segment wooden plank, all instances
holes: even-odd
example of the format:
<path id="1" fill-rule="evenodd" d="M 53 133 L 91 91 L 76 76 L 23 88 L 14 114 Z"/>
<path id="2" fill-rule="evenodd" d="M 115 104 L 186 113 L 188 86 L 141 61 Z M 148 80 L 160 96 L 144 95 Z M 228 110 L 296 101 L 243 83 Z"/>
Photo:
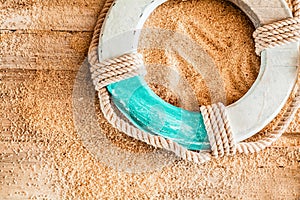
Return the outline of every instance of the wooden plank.
<path id="1" fill-rule="evenodd" d="M 139 197 L 143 195 L 150 197 L 155 193 L 157 198 L 167 196 L 171 199 L 175 199 L 180 191 L 181 197 L 185 199 L 194 195 L 201 196 L 205 199 L 218 196 L 223 199 L 233 198 L 242 199 L 297 199 L 299 184 L 299 170 L 296 166 L 296 158 L 300 156 L 298 148 L 284 148 L 268 149 L 260 154 L 247 156 L 229 157 L 213 161 L 204 165 L 198 165 L 190 166 L 182 161 L 178 161 L 181 165 L 175 164 L 165 167 L 165 170 L 151 173 L 133 175 L 138 178 L 143 178 L 142 184 L 135 184 L 127 178 L 132 175 L 119 173 L 117 183 L 112 183 L 116 172 L 108 170 L 103 166 L 98 166 L 98 172 L 105 170 L 110 179 L 104 179 L 102 175 L 89 174 L 90 166 L 85 163 L 85 165 L 79 164 L 86 162 L 85 157 L 87 153 L 81 153 L 81 157 L 73 157 L 69 155 L 75 152 L 67 152 L 67 157 L 60 160 L 55 160 L 50 157 L 45 157 L 37 162 L 32 163 L 26 158 L 34 156 L 42 152 L 43 148 L 36 148 L 32 143 L 14 144 L 0 142 L 0 146 L 8 145 L 0 155 L 0 160 L 4 157 L 9 157 L 11 162 L 0 162 L 1 171 L 0 180 L 0 194 L 3 199 L 28 199 L 32 197 L 51 199 L 74 197 L 87 197 L 100 195 L 102 197 L 108 196 L 114 192 L 114 188 L 118 188 L 122 187 L 125 190 L 118 196 L 128 197 L 132 196 Z M 80 173 L 92 175 L 93 182 L 85 182 L 85 179 L 70 179 L 70 174 L 82 174 Z M 69 162 L 75 162 L 73 168 L 67 169 L 63 168 Z M 187 177 L 193 175 L 193 179 L 190 179 L 188 185 L 184 181 L 184 173 Z M 11 150 L 17 151 L 22 147 L 24 154 L 12 154 Z M 31 145 L 26 150 L 22 146 Z M 14 161 L 22 159 L 21 164 Z M 96 190 L 88 190 L 91 186 Z M 53 166 L 59 166 L 56 171 Z M 160 186 L 157 186 L 158 181 L 160 182 Z M 182 170 L 182 165 L 186 167 Z M 130 192 L 134 188 L 134 193 Z M 65 190 L 61 194 L 60 190 Z M 147 190 L 144 189 L 147 184 Z M 101 189 L 105 186 L 105 190 Z"/>
<path id="2" fill-rule="evenodd" d="M 0 193 L 1 199 L 60 199 L 60 190 L 55 186 L 58 180 L 57 171 L 55 168 L 56 164 L 53 160 L 53 149 L 49 148 L 49 143 L 54 143 L 63 146 L 68 137 L 66 133 L 73 133 L 70 129 L 72 118 L 72 105 L 71 101 L 72 89 L 72 81 L 76 73 L 72 71 L 58 71 L 44 70 L 40 71 L 34 70 L 0 70 L 0 94 L 1 98 L 0 107 L 0 117 L 1 121 L 0 132 Z M 62 127 L 65 127 L 65 137 L 58 137 L 62 132 Z M 56 82 L 56 86 L 52 85 Z M 67 106 L 67 108 L 59 109 Z"/>
<path id="3" fill-rule="evenodd" d="M 91 32 L 63 32 L 41 31 L 0 31 L 0 69 L 26 69 L 49 70 L 77 70 L 84 60 L 86 56 L 92 34 Z"/>
<path id="4" fill-rule="evenodd" d="M 53 30 L 76 31 L 92 31 L 94 27 L 98 14 L 103 3 L 103 1 L 95 0 L 91 0 L 87 1 L 83 0 L 64 0 L 60 1 L 42 0 L 24 0 L 20 1 L 14 0 L 8 0 L 4 1 L 1 1 L 0 8 L 0 29 L 13 30 L 27 29 L 36 30 Z"/>
<path id="5" fill-rule="evenodd" d="M 55 183 L 55 179 L 52 178 L 55 174 L 55 170 L 53 169 L 53 165 L 48 163 L 53 159 L 48 155 L 49 151 L 42 146 L 32 142 L 20 142 L 16 143 L 10 142 L 0 142 L 0 147 L 1 151 L 0 158 L 0 193 L 1 199 L 29 199 L 34 197 L 39 198 L 54 199 L 59 198 L 59 192 L 53 190 L 53 184 Z"/>

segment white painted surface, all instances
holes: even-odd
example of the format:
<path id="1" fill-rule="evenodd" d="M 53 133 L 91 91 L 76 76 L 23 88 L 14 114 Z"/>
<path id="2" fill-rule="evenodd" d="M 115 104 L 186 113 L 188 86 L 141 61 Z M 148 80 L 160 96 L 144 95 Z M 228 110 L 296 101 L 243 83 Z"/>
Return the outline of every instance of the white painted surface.
<path id="1" fill-rule="evenodd" d="M 299 51 L 298 43 L 294 43 L 284 46 L 266 50 L 262 52 L 261 63 L 262 63 L 259 75 L 255 83 L 245 96 L 237 102 L 227 107 L 229 118 L 229 122 L 232 127 L 234 136 L 237 142 L 244 140 L 254 135 L 266 126 L 280 111 L 286 102 L 292 90 L 297 78 Z M 100 60 L 103 60 L 121 55 L 125 53 L 137 51 L 138 41 L 139 35 L 145 21 L 154 9 L 167 0 L 116 0 L 114 5 L 110 10 L 103 27 L 102 37 L 100 37 L 99 56 Z M 243 9 L 256 26 L 267 23 L 284 19 L 292 16 L 284 0 L 272 0 L 267 3 L 265 1 L 249 0 L 230 0 Z"/>
<path id="2" fill-rule="evenodd" d="M 146 20 L 155 8 L 168 0 L 116 0 L 113 5 L 108 14 L 103 26 L 102 31 L 102 37 L 100 37 L 99 55 L 99 59 L 102 60 L 123 55 L 124 53 L 135 52 L 137 51 L 138 41 L 140 35 L 140 31 L 142 28 Z"/>
<path id="3" fill-rule="evenodd" d="M 235 103 L 227 107 L 228 116 L 235 137 L 238 142 L 246 139 L 258 132 L 275 118 L 283 107 L 287 100 L 292 90 L 297 78 L 298 67 L 298 57 L 299 53 L 298 48 L 298 43 L 293 44 L 287 45 L 273 49 L 268 49 L 262 52 L 261 59 L 261 67 L 259 75 L 255 83 L 254 84 L 244 97 Z"/>

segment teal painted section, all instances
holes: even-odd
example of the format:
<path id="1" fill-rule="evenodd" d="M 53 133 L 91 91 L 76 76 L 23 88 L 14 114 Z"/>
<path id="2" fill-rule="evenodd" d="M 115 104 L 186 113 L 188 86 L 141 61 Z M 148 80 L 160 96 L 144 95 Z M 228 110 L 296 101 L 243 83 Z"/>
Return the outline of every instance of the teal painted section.
<path id="1" fill-rule="evenodd" d="M 142 77 L 137 76 L 132 78 L 111 84 L 107 88 L 111 95 L 112 95 L 113 101 L 118 108 L 135 126 L 144 131 L 155 135 L 159 135 L 172 140 L 190 150 L 210 150 L 210 146 L 202 115 L 200 112 L 193 112 L 182 109 L 172 105 L 164 101 L 152 91 Z"/>

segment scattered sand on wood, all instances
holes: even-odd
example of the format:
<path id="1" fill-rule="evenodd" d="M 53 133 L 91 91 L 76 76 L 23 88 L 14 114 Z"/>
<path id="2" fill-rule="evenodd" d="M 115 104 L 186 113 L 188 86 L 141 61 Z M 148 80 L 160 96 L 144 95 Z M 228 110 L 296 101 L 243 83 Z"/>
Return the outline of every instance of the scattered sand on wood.
<path id="1" fill-rule="evenodd" d="M 197 165 L 175 158 L 173 162 L 165 164 L 164 168 L 155 168 L 148 171 L 134 173 L 135 167 L 131 173 L 123 169 L 118 171 L 102 160 L 100 155 L 93 154 L 93 149 L 88 148 L 74 127 L 72 97 L 73 88 L 76 71 L 32 70 L 1 70 L 0 77 L 1 110 L 6 111 L 0 113 L 0 141 L 4 144 L 0 149 L 0 166 L 0 196 L 15 199 L 147 199 L 272 199 L 282 198 L 296 199 L 299 194 L 299 162 L 299 148 L 286 148 L 281 146 L 299 146 L 299 137 L 285 137 L 283 144 L 278 143 L 278 147 L 268 149 L 256 155 L 240 155 L 234 158 L 227 157 L 201 165 Z M 247 92 L 257 77 L 260 62 L 254 51 L 254 44 L 251 36 L 254 29 L 247 17 L 238 9 L 229 2 L 218 0 L 184 1 L 170 0 L 155 11 L 147 21 L 145 27 L 153 27 L 167 29 L 186 35 L 202 47 L 214 61 L 225 87 L 226 105 L 235 102 Z M 151 156 L 155 149 L 124 135 L 113 128 L 101 115 L 99 105 L 95 103 L 98 123 L 107 139 L 120 149 L 113 152 L 120 157 L 125 152 L 131 152 L 133 157 L 141 157 L 147 154 Z M 173 55 L 171 60 L 179 65 L 179 74 L 186 79 L 195 95 L 198 104 L 207 104 L 211 102 L 209 90 L 202 76 L 189 64 L 177 55 Z M 180 106 L 179 96 L 162 85 L 151 83 L 153 90 L 168 102 Z M 157 50 L 143 52 L 147 64 L 159 62 L 166 65 L 170 63 L 170 59 L 165 52 Z M 70 46 L 83 54 L 87 47 L 84 41 L 71 40 Z M 290 132 L 299 132 L 300 112 L 290 128 Z M 67 65 L 69 63 L 59 57 L 56 62 Z M 154 68 L 148 67 L 149 75 L 157 73 Z M 114 161 L 118 156 L 106 158 Z M 270 129 L 277 120 L 265 129 Z M 138 166 L 142 163 L 131 163 Z M 116 160 L 121 163 L 125 160 Z"/>

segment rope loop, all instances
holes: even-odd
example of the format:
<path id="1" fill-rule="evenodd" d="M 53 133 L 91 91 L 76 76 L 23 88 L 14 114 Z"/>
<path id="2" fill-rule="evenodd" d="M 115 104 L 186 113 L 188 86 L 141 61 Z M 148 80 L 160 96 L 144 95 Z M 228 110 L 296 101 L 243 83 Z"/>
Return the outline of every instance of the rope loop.
<path id="1" fill-rule="evenodd" d="M 268 48 L 272 48 L 291 43 L 295 42 L 299 42 L 300 38 L 300 2 L 299 0 L 295 0 L 292 2 L 293 8 L 294 17 L 283 20 L 262 26 L 256 29 L 253 35 L 255 43 L 256 53 L 258 55 L 260 55 L 262 51 Z"/>
<path id="2" fill-rule="evenodd" d="M 229 125 L 228 118 L 226 112 L 226 108 L 222 103 L 218 103 L 210 106 L 202 106 L 200 109 L 204 119 L 204 121 L 208 135 L 209 140 L 211 145 L 212 155 L 215 157 L 222 157 L 225 155 L 234 155 L 236 151 L 236 145 L 234 140 L 232 131 Z"/>
<path id="3" fill-rule="evenodd" d="M 128 54 L 125 54 L 121 56 L 114 58 L 105 60 L 101 62 L 99 62 L 91 67 L 92 79 L 97 91 L 113 83 L 120 81 L 139 75 L 139 71 L 144 65 L 143 58 L 141 54 L 137 53 L 132 53 Z"/>

